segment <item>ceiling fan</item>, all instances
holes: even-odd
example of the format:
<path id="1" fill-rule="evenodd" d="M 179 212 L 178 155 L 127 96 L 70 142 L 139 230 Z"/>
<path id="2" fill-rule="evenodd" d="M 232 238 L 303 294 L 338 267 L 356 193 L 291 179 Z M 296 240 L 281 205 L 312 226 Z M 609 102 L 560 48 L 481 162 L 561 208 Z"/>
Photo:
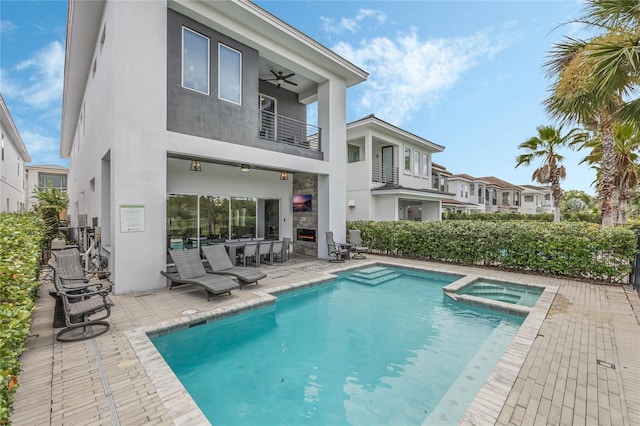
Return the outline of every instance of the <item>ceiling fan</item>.
<path id="1" fill-rule="evenodd" d="M 298 84 L 294 82 L 287 80 L 290 78 L 296 75 L 292 71 L 292 73 L 285 75 L 284 76 L 282 70 L 277 73 L 272 70 L 268 70 L 273 74 L 274 78 L 268 79 L 263 80 L 266 81 L 274 81 L 277 87 L 278 88 L 279 88 L 285 83 L 290 84 L 294 86 L 298 86 Z"/>

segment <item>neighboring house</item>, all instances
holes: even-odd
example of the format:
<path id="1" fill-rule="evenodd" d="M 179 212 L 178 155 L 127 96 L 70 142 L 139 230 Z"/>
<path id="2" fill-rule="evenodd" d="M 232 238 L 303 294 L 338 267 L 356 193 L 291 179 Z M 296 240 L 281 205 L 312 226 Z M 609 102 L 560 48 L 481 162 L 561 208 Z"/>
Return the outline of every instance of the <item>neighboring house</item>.
<path id="1" fill-rule="evenodd" d="M 57 189 L 66 193 L 68 187 L 67 183 L 69 170 L 68 168 L 56 165 L 25 165 L 26 210 L 32 210 L 37 203 L 37 201 L 34 196 L 34 191 L 36 187 L 42 189 L 48 187 L 50 183 Z M 66 212 L 61 213 L 61 219 L 66 218 Z"/>
<path id="2" fill-rule="evenodd" d="M 485 182 L 485 212 L 506 212 L 515 213 L 520 212 L 523 188 L 493 176 L 479 177 L 478 180 Z"/>
<path id="3" fill-rule="evenodd" d="M 1 149 L 0 160 L 0 212 L 21 212 L 25 211 L 25 164 L 32 160 L 25 145 L 21 138 L 2 96 L 0 94 L 0 118 L 1 138 L 0 145 Z"/>
<path id="4" fill-rule="evenodd" d="M 453 174 L 448 179 L 449 191 L 455 195 L 453 201 L 446 204 L 446 210 L 467 213 L 485 212 L 486 207 L 485 198 L 487 183 L 479 179 L 473 177 L 467 174 Z"/>
<path id="5" fill-rule="evenodd" d="M 435 182 L 432 175 L 432 154 L 444 151 L 444 147 L 392 125 L 371 114 L 363 118 L 347 124 L 347 194 L 347 220 L 373 220 L 377 221 L 396 220 L 441 220 L 441 201 L 452 196 L 443 188 L 434 188 Z"/>
<path id="6" fill-rule="evenodd" d="M 553 214 L 554 210 L 553 203 L 552 191 L 551 187 L 544 186 L 524 185 L 519 186 L 523 188 L 522 195 L 522 205 L 520 209 L 521 213 L 535 214 L 542 213 L 549 213 Z"/>
<path id="7" fill-rule="evenodd" d="M 346 234 L 347 155 L 345 133 L 347 88 L 366 80 L 367 73 L 250 1 L 71 1 L 69 7 L 63 101 L 61 155 L 70 159 L 69 186 L 70 207 L 68 217 L 72 227 L 84 222 L 101 228 L 102 247 L 108 257 L 116 294 L 164 287 L 166 283 L 159 271 L 166 267 L 168 248 L 191 248 L 236 237 L 293 238 L 293 251 L 326 258 L 325 231 L 332 230 L 337 237 Z M 318 122 L 308 122 L 307 107 L 314 104 Z"/>

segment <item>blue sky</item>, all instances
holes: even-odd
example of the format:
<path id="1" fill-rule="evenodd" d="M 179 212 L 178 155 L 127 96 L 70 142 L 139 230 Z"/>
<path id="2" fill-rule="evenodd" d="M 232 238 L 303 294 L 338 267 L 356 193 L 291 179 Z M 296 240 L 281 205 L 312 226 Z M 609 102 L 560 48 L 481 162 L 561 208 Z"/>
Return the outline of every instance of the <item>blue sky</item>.
<path id="1" fill-rule="evenodd" d="M 552 123 L 541 106 L 550 83 L 545 77 L 542 66 L 551 45 L 565 35 L 581 36 L 576 25 L 557 26 L 580 15 L 581 1 L 424 1 L 256 1 L 262 7 L 369 72 L 370 79 L 348 91 L 347 120 L 352 121 L 371 113 L 386 121 L 446 147 L 445 152 L 434 155 L 433 160 L 454 173 L 466 173 L 476 177 L 493 175 L 516 184 L 531 184 L 530 178 L 536 166 L 514 169 L 519 143 L 536 134 L 536 126 Z M 35 164 L 68 164 L 59 155 L 59 135 L 64 62 L 67 2 L 54 0 L 29 1 L 0 0 L 0 91 Z M 585 153 L 565 150 L 567 177 L 563 189 L 578 189 L 594 194 L 591 184 L 596 174 L 590 169 L 578 163 Z"/>

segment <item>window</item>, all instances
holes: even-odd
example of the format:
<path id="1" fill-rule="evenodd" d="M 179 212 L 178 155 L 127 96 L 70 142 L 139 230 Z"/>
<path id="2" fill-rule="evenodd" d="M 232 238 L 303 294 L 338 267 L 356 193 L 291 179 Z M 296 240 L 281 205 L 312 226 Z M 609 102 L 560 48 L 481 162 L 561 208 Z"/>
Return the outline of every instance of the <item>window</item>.
<path id="1" fill-rule="evenodd" d="M 91 192 L 95 192 L 95 178 L 92 178 L 90 181 L 90 190 Z"/>
<path id="2" fill-rule="evenodd" d="M 106 36 L 106 24 L 103 28 L 103 29 L 100 40 L 100 48 L 102 49 L 103 46 L 105 42 Z"/>
<path id="3" fill-rule="evenodd" d="M 1 159 L 3 162 L 5 158 L 4 141 L 4 134 L 2 134 L 1 139 Z"/>
<path id="4" fill-rule="evenodd" d="M 354 145 L 348 145 L 348 163 L 352 163 L 359 162 L 360 160 L 360 150 L 358 146 Z"/>
<path id="5" fill-rule="evenodd" d="M 241 85 L 242 73 L 242 66 L 241 68 L 242 57 L 241 53 L 222 44 L 219 44 L 218 79 L 219 98 L 225 100 L 241 105 L 241 97 L 242 89 Z"/>
<path id="6" fill-rule="evenodd" d="M 503 193 L 502 194 L 502 204 L 506 206 L 508 206 L 510 205 L 510 201 L 509 193 L 505 192 Z"/>
<path id="7" fill-rule="evenodd" d="M 209 95 L 209 39 L 183 26 L 182 73 L 182 86 L 189 89 L 200 92 Z"/>
<path id="8" fill-rule="evenodd" d="M 414 151 L 414 175 L 416 176 L 420 176 L 420 172 L 421 154 L 419 151 Z"/>
<path id="9" fill-rule="evenodd" d="M 533 202 L 533 195 L 525 195 L 524 198 L 524 202 Z"/>
<path id="10" fill-rule="evenodd" d="M 428 160 L 429 158 L 427 153 L 423 153 L 423 167 L 422 165 L 423 171 L 423 176 L 425 177 L 429 177 L 428 168 Z"/>
<path id="11" fill-rule="evenodd" d="M 475 195 L 475 184 L 470 184 L 470 195 L 473 196 Z"/>
<path id="12" fill-rule="evenodd" d="M 38 173 L 38 185 L 40 188 L 44 188 L 48 187 L 50 182 L 55 188 L 61 190 L 66 191 L 67 187 L 67 176 L 62 174 Z"/>
<path id="13" fill-rule="evenodd" d="M 411 173 L 411 150 L 409 147 L 405 147 L 404 150 L 404 171 L 407 175 Z"/>

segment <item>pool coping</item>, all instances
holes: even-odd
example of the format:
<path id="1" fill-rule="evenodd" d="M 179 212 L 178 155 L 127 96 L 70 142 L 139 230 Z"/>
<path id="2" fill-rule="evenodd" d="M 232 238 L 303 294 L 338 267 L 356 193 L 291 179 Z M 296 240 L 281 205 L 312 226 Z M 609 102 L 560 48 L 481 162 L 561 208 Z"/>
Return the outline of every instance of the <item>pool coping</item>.
<path id="1" fill-rule="evenodd" d="M 253 291 L 254 299 L 210 310 L 195 312 L 183 312 L 183 316 L 153 325 L 129 330 L 124 333 L 158 393 L 175 425 L 211 424 L 152 343 L 150 336 L 157 336 L 188 328 L 190 324 L 199 324 L 217 320 L 243 312 L 274 304 L 278 295 L 304 288 L 320 285 L 337 278 L 338 273 L 370 266 L 395 266 L 423 272 L 434 272 L 457 276 L 462 274 L 432 270 L 426 267 L 410 266 L 389 259 L 384 261 L 368 261 L 327 271 L 316 278 L 271 288 L 265 291 L 257 290 Z M 491 424 L 495 423 L 504 405 L 527 355 L 530 350 L 558 290 L 557 286 L 530 284 L 523 279 L 514 279 L 507 282 L 520 285 L 545 288 L 534 308 L 523 307 L 529 312 L 524 312 L 507 303 L 496 301 L 488 306 L 484 301 L 468 300 L 464 302 L 487 308 L 527 317 L 465 412 L 459 424 L 463 425 Z M 466 275 L 448 286 L 449 290 L 443 293 L 451 297 L 450 293 L 484 276 L 480 275 Z M 466 296 L 471 298 L 480 299 L 476 296 Z"/>

